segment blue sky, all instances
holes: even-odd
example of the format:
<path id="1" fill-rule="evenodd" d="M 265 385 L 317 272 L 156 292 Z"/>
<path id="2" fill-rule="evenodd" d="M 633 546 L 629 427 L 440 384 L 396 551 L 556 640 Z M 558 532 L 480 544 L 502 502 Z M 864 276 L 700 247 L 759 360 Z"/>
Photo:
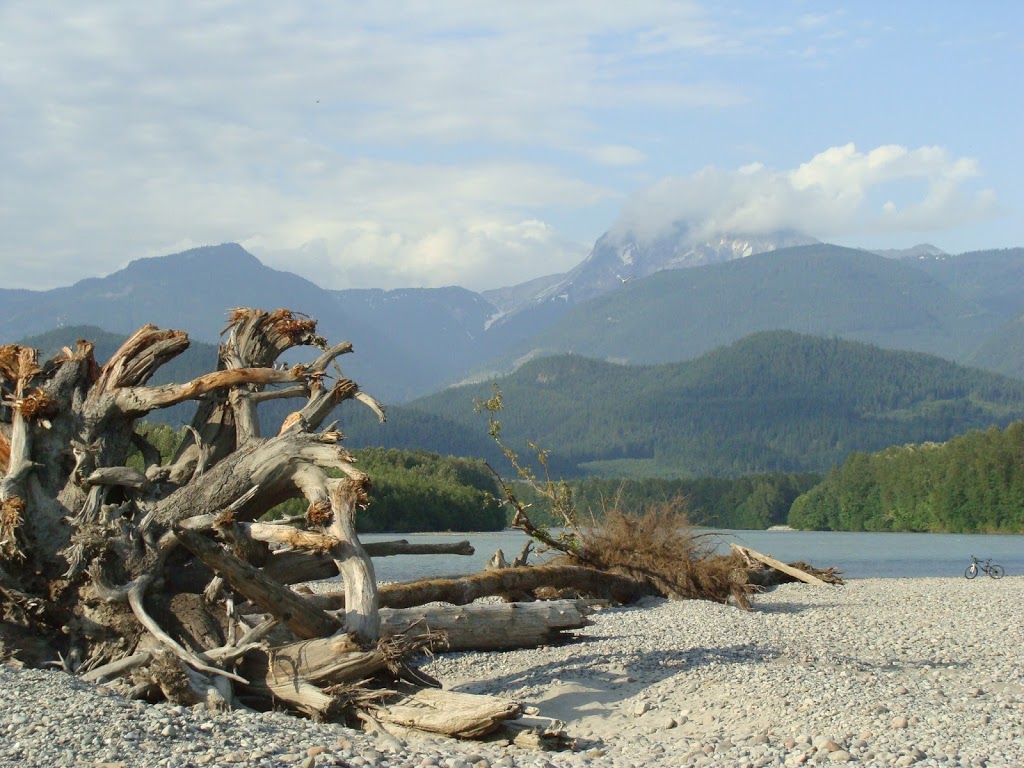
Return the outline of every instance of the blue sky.
<path id="1" fill-rule="evenodd" d="M 6 0 L 0 7 L 0 259 L 4 287 L 49 288 L 116 271 L 131 260 L 219 242 L 238 241 L 268 264 L 333 288 L 461 285 L 481 291 L 567 270 L 583 259 L 603 232 L 627 230 L 649 237 L 676 220 L 687 220 L 698 234 L 756 233 L 786 226 L 840 245 L 895 249 L 927 241 L 949 252 L 1024 245 L 1024 154 L 1021 150 L 1024 5 L 1017 2 L 669 2 L 582 0 L 531 2 L 385 2 L 233 0 L 80 3 Z"/>

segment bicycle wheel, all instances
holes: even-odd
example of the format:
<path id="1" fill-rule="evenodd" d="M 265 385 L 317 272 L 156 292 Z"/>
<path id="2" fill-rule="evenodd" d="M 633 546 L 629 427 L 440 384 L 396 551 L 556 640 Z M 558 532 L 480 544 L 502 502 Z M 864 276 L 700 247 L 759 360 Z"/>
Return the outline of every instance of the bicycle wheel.
<path id="1" fill-rule="evenodd" d="M 989 576 L 994 579 L 999 579 L 1003 577 L 1005 573 L 1003 566 L 994 564 L 990 567 Z"/>
<path id="2" fill-rule="evenodd" d="M 976 564 L 971 564 L 973 565 L 968 566 L 964 573 L 965 578 L 969 579 L 973 579 L 977 576 L 978 568 Z"/>

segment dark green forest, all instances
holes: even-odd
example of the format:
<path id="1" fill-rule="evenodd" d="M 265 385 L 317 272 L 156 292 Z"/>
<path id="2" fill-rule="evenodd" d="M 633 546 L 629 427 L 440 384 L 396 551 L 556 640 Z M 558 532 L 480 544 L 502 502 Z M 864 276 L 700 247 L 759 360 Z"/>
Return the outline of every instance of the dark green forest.
<path id="1" fill-rule="evenodd" d="M 786 522 L 798 528 L 889 531 L 1024 532 L 1024 446 L 1024 383 L 916 353 L 886 351 L 866 344 L 780 332 L 759 333 L 688 363 L 627 367 L 570 355 L 533 361 L 500 382 L 505 408 L 498 415 L 506 444 L 529 459 L 528 439 L 551 451 L 548 464 L 554 477 L 570 479 L 579 510 L 598 513 L 617 498 L 624 509 L 641 510 L 649 505 L 682 498 L 694 523 L 729 528 L 762 528 Z M 389 408 L 389 422 L 382 427 L 364 418 L 363 409 L 347 406 L 340 414 L 347 442 L 375 483 L 371 506 L 359 522 L 363 531 L 497 530 L 506 524 L 505 512 L 493 499 L 500 493 L 484 459 L 503 474 L 511 471 L 487 433 L 486 417 L 474 412 L 474 401 L 491 396 L 493 384 L 449 389 L 405 407 Z M 215 348 L 201 345 L 161 373 L 167 380 L 186 380 L 215 368 Z M 168 458 L 181 433 L 158 425 L 142 426 Z M 97 341 L 97 358 L 106 358 L 122 339 L 85 327 L 80 335 Z M 41 336 L 27 341 L 48 354 L 55 352 L 57 340 Z M 165 412 L 177 426 L 186 418 Z"/>
<path id="2" fill-rule="evenodd" d="M 644 480 L 593 478 L 572 481 L 568 484 L 580 521 L 600 520 L 606 511 L 615 508 L 632 513 L 642 513 L 666 504 L 685 512 L 689 521 L 695 525 L 718 528 L 763 530 L 771 526 L 785 524 L 793 501 L 821 481 L 821 474 L 764 474 L 730 478 L 705 478 L 693 480 L 648 479 Z M 556 524 L 557 520 L 534 513 L 545 508 L 543 499 L 516 485 L 514 491 L 520 499 L 533 504 L 530 511 L 538 521 Z"/>
<path id="3" fill-rule="evenodd" d="M 509 512 L 497 502 L 503 495 L 491 470 L 482 460 L 450 457 L 424 451 L 371 448 L 356 451 L 357 466 L 371 477 L 370 505 L 357 521 L 361 532 L 484 531 L 502 530 L 508 522 Z M 601 478 L 580 479 L 569 484 L 581 520 L 598 519 L 614 504 L 632 512 L 641 512 L 653 506 L 672 502 L 686 510 L 691 521 L 698 525 L 744 529 L 761 529 L 785 523 L 793 500 L 819 482 L 822 476 L 813 474 L 778 474 L 733 478 L 708 478 L 696 480 L 621 480 Z M 138 429 L 160 452 L 164 461 L 170 460 L 185 433 L 157 423 L 140 423 Z M 533 520 L 540 525 L 558 523 L 548 512 L 546 500 L 520 483 L 512 483 L 515 496 L 530 504 Z M 296 498 L 274 509 L 274 517 L 303 513 L 307 503 Z M 141 456 L 135 454 L 130 463 L 141 470 Z"/>
<path id="4" fill-rule="evenodd" d="M 504 529 L 506 522 L 505 511 L 498 502 L 499 490 L 494 476 L 482 461 L 438 455 L 422 451 L 403 451 L 379 449 L 365 449 L 357 452 L 358 467 L 371 477 L 370 503 L 364 515 L 359 518 L 362 530 L 396 532 L 437 531 L 491 531 Z"/>
<path id="5" fill-rule="evenodd" d="M 946 274 L 943 268 L 961 262 L 957 259 L 931 265 L 931 274 L 920 268 L 917 261 L 886 258 L 861 250 L 822 243 L 781 249 L 699 267 L 665 270 L 578 305 L 504 356 L 505 370 L 527 355 L 555 355 L 571 351 L 589 357 L 623 360 L 633 364 L 659 364 L 688 360 L 759 331 L 782 329 L 820 337 L 836 336 L 891 348 L 930 353 L 962 362 L 966 354 L 1004 321 L 1020 313 L 1021 297 L 1009 295 L 1008 287 L 1021 285 L 999 266 L 997 252 L 973 261 L 973 274 L 993 278 L 982 285 L 966 285 L 964 279 Z"/>
<path id="6" fill-rule="evenodd" d="M 872 452 L 894 445 L 947 440 L 968 430 L 1007 425 L 1024 417 L 1024 381 L 958 365 L 930 355 L 886 350 L 867 344 L 780 331 L 759 333 L 686 363 L 652 366 L 622 366 L 573 355 L 539 359 L 498 380 L 505 406 L 499 417 L 506 442 L 517 453 L 527 453 L 530 439 L 551 453 L 552 473 L 565 479 L 593 475 L 642 478 L 734 477 L 768 473 L 826 472 L 853 452 Z M 474 412 L 474 401 L 491 397 L 491 382 L 450 389 L 389 410 L 389 423 L 378 427 L 367 414 L 352 412 L 344 420 L 349 445 L 421 448 L 444 454 L 478 456 L 497 463 L 502 459 L 487 436 L 484 418 Z"/>
<path id="7" fill-rule="evenodd" d="M 1003 429 L 973 430 L 945 442 L 892 447 L 876 453 L 855 453 L 828 474 L 822 483 L 795 500 L 788 518 L 789 526 L 804 529 L 862 531 L 901 531 L 975 533 L 1024 533 L 1024 423 L 1016 422 Z"/>

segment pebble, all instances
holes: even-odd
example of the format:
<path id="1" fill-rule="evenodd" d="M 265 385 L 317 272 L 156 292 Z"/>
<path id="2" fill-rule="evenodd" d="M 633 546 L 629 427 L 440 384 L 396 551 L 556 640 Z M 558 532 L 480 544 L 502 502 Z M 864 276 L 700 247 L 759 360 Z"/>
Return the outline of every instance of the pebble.
<path id="1" fill-rule="evenodd" d="M 763 768 L 821 765 L 1019 768 L 1024 765 L 1024 666 L 1013 639 L 1020 634 L 1018 603 L 1024 576 L 987 583 L 957 579 L 861 579 L 840 587 L 784 586 L 754 599 L 754 613 L 702 601 L 647 601 L 644 606 L 612 609 L 593 615 L 594 624 L 581 631 L 587 642 L 512 652 L 438 654 L 423 669 L 455 690 L 501 696 L 539 707 L 558 705 L 574 750 L 541 753 L 504 742 L 388 742 L 336 724 L 318 724 L 282 713 L 217 712 L 124 700 L 110 689 L 87 685 L 61 672 L 0 667 L 0 767 L 79 766 L 191 768 L 195 766 L 429 768 Z M 595 691 L 594 698 L 571 698 L 572 685 Z"/>

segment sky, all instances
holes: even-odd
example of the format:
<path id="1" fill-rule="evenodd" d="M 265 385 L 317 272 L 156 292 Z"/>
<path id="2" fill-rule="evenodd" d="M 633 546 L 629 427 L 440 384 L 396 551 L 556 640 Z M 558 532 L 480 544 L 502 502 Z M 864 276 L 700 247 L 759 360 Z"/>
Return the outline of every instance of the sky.
<path id="1" fill-rule="evenodd" d="M 0 14 L 0 288 L 47 289 L 118 271 L 132 260 L 236 241 L 271 267 L 297 273 L 328 289 L 460 286 L 482 291 L 568 270 L 585 257 L 606 231 L 650 237 L 679 220 L 703 236 L 794 229 L 829 242 L 864 248 L 905 248 L 925 241 L 949 252 L 1024 246 L 1024 94 L 1023 5 L 1016 0 L 872 2 L 601 0 L 442 0 L 426 1 L 135 0 L 3 0 Z"/>

